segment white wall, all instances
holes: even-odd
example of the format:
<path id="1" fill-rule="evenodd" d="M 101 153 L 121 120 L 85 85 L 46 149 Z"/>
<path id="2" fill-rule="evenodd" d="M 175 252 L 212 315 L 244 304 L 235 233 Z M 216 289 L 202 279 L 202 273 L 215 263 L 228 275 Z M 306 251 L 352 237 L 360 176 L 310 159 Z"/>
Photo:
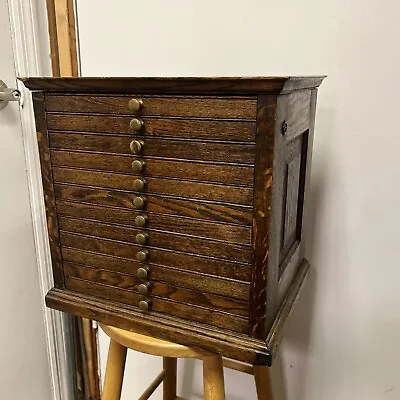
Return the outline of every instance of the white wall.
<path id="1" fill-rule="evenodd" d="M 400 136 L 397 118 L 399 112 L 400 30 L 400 4 L 398 0 L 339 0 L 327 2 L 317 0 L 245 1 L 229 0 L 133 1 L 115 0 L 111 3 L 92 0 L 78 0 L 78 12 L 83 76 L 152 76 L 329 74 L 319 93 L 312 179 L 312 192 L 308 219 L 309 255 L 314 268 L 307 290 L 290 322 L 273 374 L 277 400 L 387 400 L 400 398 L 400 302 L 398 249 L 400 217 L 400 165 L 398 159 Z M 122 399 L 135 398 L 153 377 L 158 364 L 147 357 L 130 354 Z M 256 398 L 251 378 L 231 371 L 226 373 L 227 398 L 234 400 Z M 192 398 L 199 398 L 201 390 L 200 365 L 187 364 L 184 395 L 190 392 L 190 378 L 194 372 Z M 102 335 L 101 346 L 105 355 L 106 340 Z"/>

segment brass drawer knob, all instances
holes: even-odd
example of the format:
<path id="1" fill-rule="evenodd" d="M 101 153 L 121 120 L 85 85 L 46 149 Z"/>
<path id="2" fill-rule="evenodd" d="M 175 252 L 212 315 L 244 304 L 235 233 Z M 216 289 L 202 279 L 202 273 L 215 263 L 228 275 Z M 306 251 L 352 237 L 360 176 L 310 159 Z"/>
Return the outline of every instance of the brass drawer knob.
<path id="1" fill-rule="evenodd" d="M 147 300 L 141 300 L 139 303 L 139 307 L 141 311 L 148 311 L 150 307 L 150 299 L 145 299 Z"/>
<path id="2" fill-rule="evenodd" d="M 138 285 L 138 292 L 142 295 L 147 295 L 149 292 L 150 286 L 150 282 L 146 281 Z"/>
<path id="3" fill-rule="evenodd" d="M 143 149 L 144 145 L 144 142 L 140 140 L 132 140 L 130 144 L 130 148 L 131 152 L 135 154 L 139 154 Z"/>
<path id="4" fill-rule="evenodd" d="M 135 222 L 136 226 L 143 227 L 147 224 L 148 217 L 146 216 L 145 216 L 140 215 L 135 218 Z"/>
<path id="5" fill-rule="evenodd" d="M 144 124 L 143 121 L 140 120 L 136 118 L 134 118 L 130 121 L 129 125 L 132 130 L 136 132 L 139 132 L 142 128 Z"/>
<path id="6" fill-rule="evenodd" d="M 133 201 L 133 205 L 138 209 L 143 209 L 145 206 L 147 201 L 146 197 L 144 197 L 136 196 Z"/>
<path id="7" fill-rule="evenodd" d="M 143 105 L 143 100 L 134 98 L 130 100 L 128 104 L 128 107 L 130 111 L 135 112 L 139 111 Z"/>
<path id="8" fill-rule="evenodd" d="M 140 233 L 135 236 L 136 243 L 143 245 L 148 241 L 148 234 L 144 233 Z"/>
<path id="9" fill-rule="evenodd" d="M 147 279 L 149 274 L 149 267 L 147 266 L 142 267 L 138 268 L 137 273 L 137 277 L 140 279 Z"/>
<path id="10" fill-rule="evenodd" d="M 137 253 L 137 260 L 141 262 L 145 262 L 147 260 L 148 256 L 148 251 L 146 250 L 142 250 L 138 252 Z"/>
<path id="11" fill-rule="evenodd" d="M 138 173 L 144 170 L 145 164 L 145 162 L 138 160 L 134 160 L 132 163 L 132 168 L 134 172 Z"/>
<path id="12" fill-rule="evenodd" d="M 133 183 L 134 190 L 139 191 L 140 191 L 144 190 L 146 183 L 147 182 L 143 179 L 135 179 Z"/>

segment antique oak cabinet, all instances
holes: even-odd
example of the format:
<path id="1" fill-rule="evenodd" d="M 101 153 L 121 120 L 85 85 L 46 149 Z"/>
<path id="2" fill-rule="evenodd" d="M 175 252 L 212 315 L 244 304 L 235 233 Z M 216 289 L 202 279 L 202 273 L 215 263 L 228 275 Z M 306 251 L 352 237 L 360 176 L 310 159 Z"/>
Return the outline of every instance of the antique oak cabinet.
<path id="1" fill-rule="evenodd" d="M 300 291 L 309 266 L 304 257 L 302 223 L 312 145 L 317 89 L 324 77 L 262 77 L 258 78 L 33 78 L 22 79 L 33 96 L 55 287 L 45 297 L 49 307 L 157 337 L 209 350 L 237 360 L 262 365 L 270 365 L 285 322 Z"/>

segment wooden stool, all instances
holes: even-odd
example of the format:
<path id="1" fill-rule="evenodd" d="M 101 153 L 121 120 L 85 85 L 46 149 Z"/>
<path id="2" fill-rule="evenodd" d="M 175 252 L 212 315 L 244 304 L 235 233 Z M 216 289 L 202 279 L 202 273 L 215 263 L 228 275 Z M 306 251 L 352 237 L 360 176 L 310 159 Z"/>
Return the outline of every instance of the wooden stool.
<path id="1" fill-rule="evenodd" d="M 127 350 L 128 348 L 145 353 L 163 357 L 163 370 L 139 398 L 139 400 L 147 400 L 163 381 L 163 400 L 184 400 L 176 395 L 177 358 L 197 358 L 203 360 L 203 376 L 204 400 L 225 400 L 223 367 L 234 369 L 246 373 L 254 375 L 257 391 L 258 400 L 271 400 L 269 374 L 268 367 L 253 366 L 229 360 L 223 360 L 221 356 L 209 353 L 199 349 L 192 348 L 109 326 L 101 325 L 102 330 L 110 337 L 110 345 L 108 355 L 102 400 L 120 400 Z"/>

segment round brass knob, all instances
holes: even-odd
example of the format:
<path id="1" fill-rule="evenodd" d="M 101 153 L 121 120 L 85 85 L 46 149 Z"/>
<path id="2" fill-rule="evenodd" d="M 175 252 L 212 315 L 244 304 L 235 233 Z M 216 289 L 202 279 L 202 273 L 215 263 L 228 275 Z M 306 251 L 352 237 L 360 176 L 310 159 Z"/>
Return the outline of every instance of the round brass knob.
<path id="1" fill-rule="evenodd" d="M 139 306 L 140 310 L 144 311 L 148 311 L 150 307 L 150 300 L 142 300 L 139 302 Z"/>
<path id="2" fill-rule="evenodd" d="M 144 124 L 143 121 L 140 120 L 136 118 L 134 118 L 130 121 L 129 125 L 132 130 L 136 132 L 139 132 L 142 128 Z"/>
<path id="3" fill-rule="evenodd" d="M 143 267 L 138 268 L 137 273 L 137 277 L 141 279 L 145 279 L 148 278 L 149 271 L 149 267 L 147 266 Z"/>
<path id="4" fill-rule="evenodd" d="M 147 182 L 143 179 L 135 179 L 133 183 L 134 190 L 139 191 L 140 191 L 144 190 L 146 183 Z"/>
<path id="5" fill-rule="evenodd" d="M 138 292 L 142 295 L 147 295 L 149 291 L 150 287 L 150 282 L 146 281 L 138 285 Z"/>
<path id="6" fill-rule="evenodd" d="M 136 196 L 133 201 L 133 205 L 138 209 L 143 209 L 145 206 L 147 199 L 144 197 Z"/>
<path id="7" fill-rule="evenodd" d="M 142 227 L 146 225 L 147 223 L 148 218 L 149 217 L 140 215 L 135 218 L 135 222 L 136 226 L 138 226 Z"/>
<path id="8" fill-rule="evenodd" d="M 139 111 L 143 105 L 143 101 L 140 99 L 136 99 L 134 98 L 130 100 L 128 104 L 128 107 L 130 111 L 135 112 Z"/>
<path id="9" fill-rule="evenodd" d="M 134 172 L 138 173 L 142 171 L 144 171 L 143 170 L 145 166 L 145 162 L 139 161 L 141 160 L 134 160 L 132 163 L 132 168 Z"/>
<path id="10" fill-rule="evenodd" d="M 143 245 L 146 244 L 146 243 L 148 239 L 148 234 L 144 233 L 140 233 L 135 236 L 136 243 Z"/>
<path id="11" fill-rule="evenodd" d="M 130 148 L 131 152 L 135 154 L 139 154 L 143 149 L 144 145 L 144 142 L 140 140 L 133 140 L 130 144 Z"/>
<path id="12" fill-rule="evenodd" d="M 142 250 L 138 252 L 137 253 L 137 260 L 141 262 L 145 262 L 147 260 L 148 256 L 148 251 L 146 250 Z"/>

